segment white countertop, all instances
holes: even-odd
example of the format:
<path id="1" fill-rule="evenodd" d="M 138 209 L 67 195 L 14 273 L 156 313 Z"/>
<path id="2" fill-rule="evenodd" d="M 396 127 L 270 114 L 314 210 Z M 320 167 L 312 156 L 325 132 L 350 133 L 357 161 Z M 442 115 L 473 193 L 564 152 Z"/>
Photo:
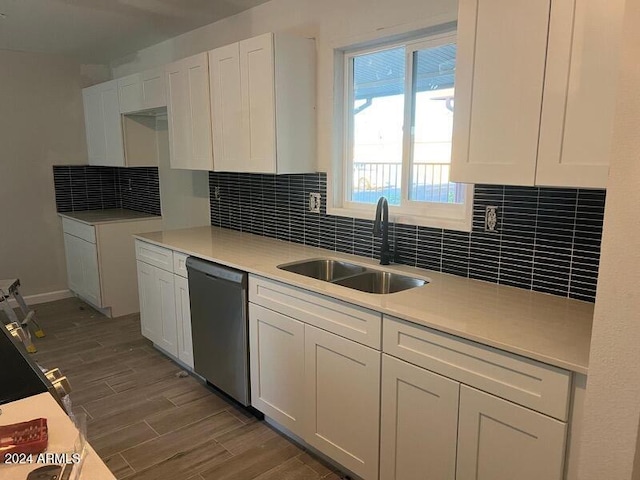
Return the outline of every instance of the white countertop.
<path id="1" fill-rule="evenodd" d="M 310 258 L 324 257 L 339 258 L 380 268 L 376 260 L 214 227 L 200 227 L 135 235 L 140 239 L 181 252 L 310 290 L 488 345 L 579 373 L 587 374 L 594 305 L 590 303 L 401 265 L 394 265 L 383 268 L 430 278 L 430 283 L 425 286 L 387 295 L 380 295 L 365 293 L 278 269 L 277 265 Z"/>
<path id="2" fill-rule="evenodd" d="M 148 219 L 158 219 L 162 217 L 146 213 L 125 209 L 106 209 L 104 210 L 90 210 L 71 212 L 58 213 L 59 217 L 75 220 L 90 225 L 94 225 L 110 223 L 117 223 L 133 221 L 138 221 Z"/>
<path id="3" fill-rule="evenodd" d="M 1 405 L 0 425 L 7 425 L 32 420 L 38 418 L 46 418 L 48 431 L 48 446 L 46 452 L 60 454 L 74 451 L 74 444 L 78 436 L 78 431 L 69 417 L 49 393 L 41 393 L 24 399 Z M 114 476 L 96 453 L 91 446 L 87 444 L 86 457 L 82 466 L 80 480 L 116 480 Z M 0 477 L 4 480 L 23 480 L 27 478 L 28 473 L 46 464 L 39 463 L 12 465 L 0 463 Z"/>

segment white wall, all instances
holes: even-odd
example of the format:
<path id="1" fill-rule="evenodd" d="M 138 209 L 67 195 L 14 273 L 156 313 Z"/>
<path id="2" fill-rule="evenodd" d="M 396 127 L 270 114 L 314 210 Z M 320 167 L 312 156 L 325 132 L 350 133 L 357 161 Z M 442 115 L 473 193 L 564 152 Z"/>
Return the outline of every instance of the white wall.
<path id="1" fill-rule="evenodd" d="M 608 192 L 606 203 L 602 252 L 594 319 L 580 461 L 580 480 L 628 480 L 640 477 L 640 471 L 633 472 L 638 439 L 640 414 L 640 99 L 639 91 L 640 85 L 640 2 L 627 1 L 626 8 L 616 115 Z"/>
<path id="2" fill-rule="evenodd" d="M 318 171 L 328 171 L 332 160 L 333 71 L 334 48 L 347 46 L 381 37 L 390 36 L 455 21 L 457 17 L 457 0 L 273 0 L 235 16 L 225 19 L 140 51 L 136 54 L 113 63 L 113 76 L 118 77 L 163 64 L 220 46 L 268 32 L 286 32 L 316 38 L 318 81 L 317 85 L 318 131 Z"/>
<path id="3" fill-rule="evenodd" d="M 210 225 L 210 206 L 208 172 L 177 169 L 170 168 L 170 153 L 168 135 L 168 124 L 166 116 L 156 118 L 156 125 L 158 156 L 158 164 L 161 200 L 163 229 L 167 230 Z"/>
<path id="4" fill-rule="evenodd" d="M 52 165 L 86 163 L 87 157 L 85 141 L 81 88 L 84 84 L 95 81 L 83 77 L 78 63 L 56 56 L 0 50 L 0 278 L 20 277 L 23 284 L 23 294 L 34 294 L 67 289 L 63 244 L 60 221 L 56 214 Z"/>

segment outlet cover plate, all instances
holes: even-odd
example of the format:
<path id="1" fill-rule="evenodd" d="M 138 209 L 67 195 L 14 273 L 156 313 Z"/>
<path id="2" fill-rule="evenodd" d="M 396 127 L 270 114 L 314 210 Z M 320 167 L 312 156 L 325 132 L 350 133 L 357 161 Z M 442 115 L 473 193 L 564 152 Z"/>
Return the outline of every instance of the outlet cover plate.
<path id="1" fill-rule="evenodd" d="M 497 214 L 498 208 L 497 206 L 485 206 L 485 232 L 498 232 L 498 218 Z"/>
<path id="2" fill-rule="evenodd" d="M 309 212 L 316 213 L 320 213 L 321 195 L 320 193 L 309 193 L 309 200 L 308 204 Z"/>

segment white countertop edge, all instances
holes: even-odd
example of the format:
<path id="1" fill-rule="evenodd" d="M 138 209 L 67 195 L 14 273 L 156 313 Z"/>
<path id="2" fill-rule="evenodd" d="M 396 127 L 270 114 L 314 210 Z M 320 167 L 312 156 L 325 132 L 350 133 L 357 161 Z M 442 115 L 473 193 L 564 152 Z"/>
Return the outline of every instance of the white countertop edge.
<path id="1" fill-rule="evenodd" d="M 135 216 L 127 216 L 127 214 L 121 217 L 117 218 L 101 220 L 88 220 L 80 218 L 73 214 L 77 214 L 83 212 L 99 212 L 104 210 L 87 210 L 72 212 L 57 212 L 58 217 L 64 218 L 91 226 L 106 224 L 131 222 L 153 220 L 162 219 L 162 216 L 144 213 L 126 209 L 120 209 L 124 212 L 132 212 L 136 214 Z"/>
<path id="2" fill-rule="evenodd" d="M 284 283 L 289 285 L 316 293 L 329 296 L 336 299 L 408 321 L 415 324 L 424 326 L 465 339 L 477 342 L 492 347 L 574 372 L 587 375 L 588 367 L 541 354 L 537 352 L 519 348 L 510 344 L 501 343 L 490 338 L 475 335 L 448 327 L 445 323 L 432 321 L 428 317 L 418 318 L 398 311 L 392 308 L 378 306 L 346 294 L 334 291 L 328 292 L 326 286 L 349 289 L 311 278 L 297 279 L 300 275 L 282 270 L 282 275 L 268 274 L 253 268 L 206 255 L 146 238 L 142 234 L 133 236 L 139 240 L 188 255 L 193 256 L 252 274 Z M 327 250 L 327 254 L 322 257 L 343 260 L 347 257 L 357 257 L 352 261 L 374 268 L 381 268 L 367 258 L 341 253 L 337 255 L 334 251 Z M 429 271 L 424 269 L 425 275 L 415 273 L 416 267 L 396 264 L 384 266 L 384 270 L 391 270 L 417 277 L 429 278 Z M 377 295 L 363 292 L 356 292 L 361 295 Z M 384 296 L 402 294 L 402 291 Z M 317 288 L 312 284 L 317 283 Z M 437 272 L 441 275 L 447 274 Z"/>

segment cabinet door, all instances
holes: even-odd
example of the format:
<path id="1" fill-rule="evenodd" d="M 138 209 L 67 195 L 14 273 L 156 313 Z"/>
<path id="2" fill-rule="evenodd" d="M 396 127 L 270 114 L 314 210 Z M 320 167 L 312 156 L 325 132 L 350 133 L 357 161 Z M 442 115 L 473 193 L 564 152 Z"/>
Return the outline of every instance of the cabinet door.
<path id="1" fill-rule="evenodd" d="M 172 168 L 199 170 L 213 170 L 213 159 L 211 137 L 211 129 L 208 62 L 207 53 L 197 55 L 166 65 L 167 108 L 169 131 L 170 157 L 170 164 Z"/>
<path id="2" fill-rule="evenodd" d="M 457 47 L 454 126 L 451 169 L 451 179 L 456 182 L 530 185 L 534 184 L 546 56 L 550 0 L 529 1 L 525 0 L 460 0 L 457 31 Z"/>
<path id="3" fill-rule="evenodd" d="M 536 184 L 540 185 L 606 188 L 611 153 L 616 87 L 625 0 L 561 0 L 553 2 L 549 38 L 549 43 Z"/>
<path id="4" fill-rule="evenodd" d="M 173 272 L 169 272 L 137 260 L 142 334 L 163 349 L 172 355 L 178 357 L 177 336 L 176 305 L 175 296 L 174 278 Z"/>
<path id="5" fill-rule="evenodd" d="M 276 173 L 275 113 L 274 64 L 274 53 L 273 34 L 269 33 L 240 42 L 240 68 L 244 141 L 247 143 L 249 149 L 245 167 L 247 171 L 258 173 Z"/>
<path id="6" fill-rule="evenodd" d="M 103 165 L 125 167 L 122 127 L 121 116 L 119 102 L 117 81 L 113 80 L 102 84 L 101 93 L 102 110 L 104 118 L 104 132 L 106 147 L 105 161 Z"/>
<path id="7" fill-rule="evenodd" d="M 174 274 L 177 332 L 178 358 L 193 369 L 194 365 L 193 358 L 193 351 L 191 325 L 191 317 L 188 282 L 187 279 Z"/>
<path id="8" fill-rule="evenodd" d="M 209 52 L 210 79 L 211 91 L 211 107 L 213 142 L 214 156 L 215 160 L 213 168 L 217 171 L 247 171 L 244 167 L 248 159 L 249 145 L 246 140 L 249 132 L 243 133 L 242 102 L 240 72 L 239 44 L 235 43 Z"/>
<path id="9" fill-rule="evenodd" d="M 82 255 L 80 245 L 83 240 L 74 236 L 68 234 L 64 234 L 64 240 L 66 261 L 68 282 L 69 289 L 83 297 L 84 282 L 84 278 L 82 262 Z"/>
<path id="10" fill-rule="evenodd" d="M 566 424 L 485 393 L 463 385 L 460 392 L 457 468 L 456 480 L 561 480 L 563 476 L 563 465 L 565 446 Z"/>
<path id="11" fill-rule="evenodd" d="M 160 340 L 158 345 L 172 355 L 178 357 L 178 342 L 176 308 L 174 278 L 173 273 L 154 267 L 154 281 L 158 294 L 159 319 L 162 327 Z"/>
<path id="12" fill-rule="evenodd" d="M 97 307 L 102 307 L 101 300 L 100 280 L 96 245 L 69 234 L 64 234 L 65 251 L 66 257 L 68 281 L 69 288 L 85 300 Z"/>
<path id="13" fill-rule="evenodd" d="M 154 343 L 159 344 L 162 336 L 162 327 L 160 323 L 159 306 L 159 293 L 156 287 L 154 276 L 155 267 L 143 262 L 137 261 L 138 285 L 140 308 L 141 330 L 142 335 L 150 340 Z"/>
<path id="14" fill-rule="evenodd" d="M 144 109 L 147 109 L 163 107 L 167 105 L 166 98 L 164 69 L 159 68 L 157 69 L 147 70 L 141 74 L 142 98 L 142 105 Z"/>
<path id="15" fill-rule="evenodd" d="M 427 478 L 441 480 L 454 480 L 456 467 L 456 448 L 458 419 L 459 383 L 397 359 L 383 354 L 382 375 L 381 450 L 380 465 L 380 475 L 382 480 L 423 480 Z"/>
<path id="16" fill-rule="evenodd" d="M 296 435 L 303 436 L 304 390 L 304 324 L 292 318 L 254 304 L 249 303 L 249 321 L 251 396 L 251 404 L 261 412 L 275 420 Z"/>
<path id="17" fill-rule="evenodd" d="M 81 259 L 82 267 L 83 286 L 82 290 L 83 296 L 87 301 L 97 307 L 102 307 L 101 295 L 100 276 L 98 263 L 97 248 L 96 244 L 90 243 L 81 239 L 77 246 L 79 250 Z"/>
<path id="18" fill-rule="evenodd" d="M 124 114 L 131 112 L 135 112 L 143 109 L 142 92 L 142 83 L 140 74 L 134 74 L 126 77 L 120 78 L 117 80 L 120 112 Z"/>
<path id="19" fill-rule="evenodd" d="M 101 165 L 105 163 L 106 149 L 106 143 L 104 133 L 104 117 L 102 109 L 102 100 L 101 98 L 100 85 L 90 87 L 83 89 L 83 99 L 85 119 L 85 125 L 88 154 L 88 160 L 90 165 Z"/>
<path id="20" fill-rule="evenodd" d="M 311 326 L 305 324 L 305 400 L 306 418 L 304 439 L 311 445 L 364 479 L 373 480 L 378 478 L 380 405 L 380 352 Z"/>

